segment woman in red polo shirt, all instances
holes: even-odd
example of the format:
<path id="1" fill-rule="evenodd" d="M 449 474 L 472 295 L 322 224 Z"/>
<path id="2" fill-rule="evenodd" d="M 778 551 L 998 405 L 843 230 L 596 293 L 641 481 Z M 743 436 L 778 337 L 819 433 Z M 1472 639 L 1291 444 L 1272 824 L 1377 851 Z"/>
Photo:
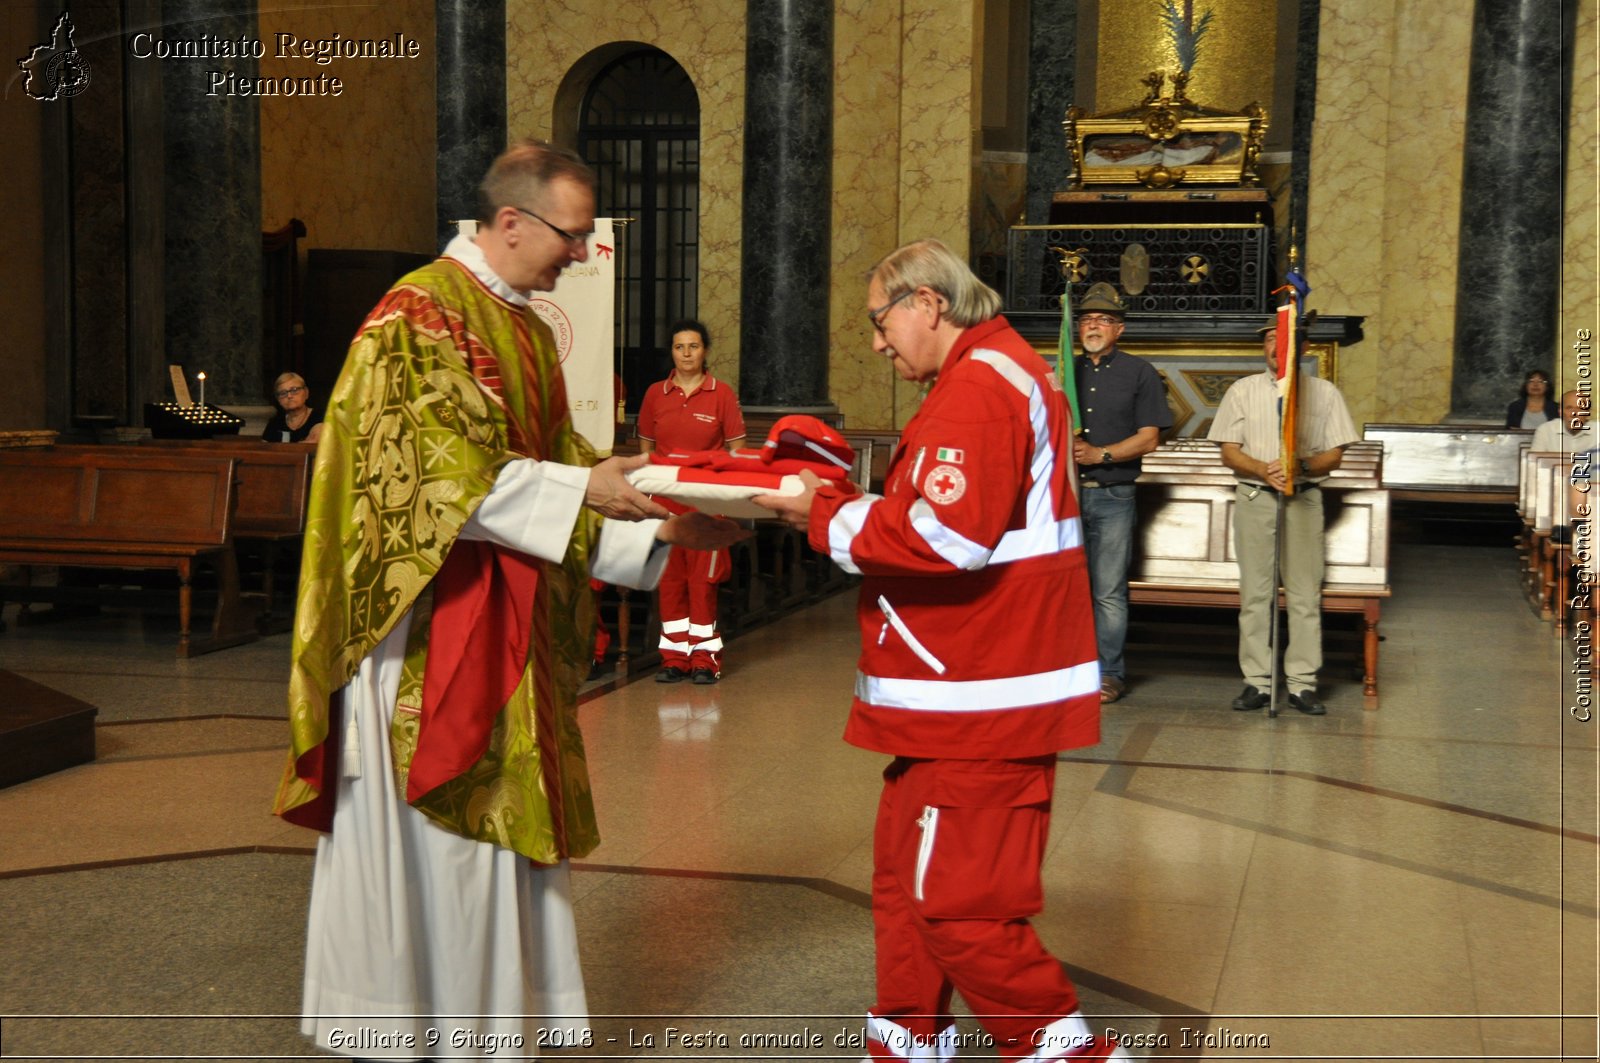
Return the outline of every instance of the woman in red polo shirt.
<path id="1" fill-rule="evenodd" d="M 712 341 L 706 326 L 697 320 L 682 320 L 672 324 L 671 352 L 675 370 L 666 380 L 648 389 L 636 419 L 641 451 L 686 452 L 741 447 L 746 431 L 742 414 L 732 388 L 708 374 L 706 359 Z M 726 551 L 699 551 L 674 548 L 659 586 L 662 668 L 655 678 L 659 682 L 677 682 L 690 677 L 695 684 L 713 684 L 720 678 L 722 641 L 717 626 L 717 585 L 727 579 L 729 563 Z"/>

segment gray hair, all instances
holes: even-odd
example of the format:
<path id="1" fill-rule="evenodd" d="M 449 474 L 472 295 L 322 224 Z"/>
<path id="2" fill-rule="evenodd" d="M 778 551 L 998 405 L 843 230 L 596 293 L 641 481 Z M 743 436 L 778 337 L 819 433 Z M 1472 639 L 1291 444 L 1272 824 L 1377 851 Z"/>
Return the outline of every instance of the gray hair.
<path id="1" fill-rule="evenodd" d="M 522 207 L 529 203 L 542 205 L 546 188 L 555 179 L 564 178 L 577 182 L 592 193 L 596 186 L 595 175 L 587 163 L 572 150 L 531 138 L 515 143 L 494 161 L 478 189 L 477 219 L 481 225 L 490 226 L 496 213 L 505 206 Z"/>
<path id="2" fill-rule="evenodd" d="M 868 274 L 868 281 L 877 281 L 889 299 L 921 287 L 927 287 L 943 296 L 949 303 L 948 316 L 952 323 L 965 328 L 990 320 L 1000 313 L 1002 300 L 998 292 L 977 278 L 966 263 L 937 239 L 924 239 L 904 245 L 880 260 Z"/>

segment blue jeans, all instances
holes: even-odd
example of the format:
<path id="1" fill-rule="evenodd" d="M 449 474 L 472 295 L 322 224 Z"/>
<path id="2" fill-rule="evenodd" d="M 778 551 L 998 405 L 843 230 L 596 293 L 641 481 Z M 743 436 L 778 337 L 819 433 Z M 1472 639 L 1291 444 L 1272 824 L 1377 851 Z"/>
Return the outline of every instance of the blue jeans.
<path id="1" fill-rule="evenodd" d="M 1097 488 L 1081 488 L 1080 505 L 1094 606 L 1097 646 L 1101 676 L 1125 679 L 1124 649 L 1128 615 L 1127 574 L 1131 560 L 1136 519 L 1135 484 L 1119 483 Z"/>

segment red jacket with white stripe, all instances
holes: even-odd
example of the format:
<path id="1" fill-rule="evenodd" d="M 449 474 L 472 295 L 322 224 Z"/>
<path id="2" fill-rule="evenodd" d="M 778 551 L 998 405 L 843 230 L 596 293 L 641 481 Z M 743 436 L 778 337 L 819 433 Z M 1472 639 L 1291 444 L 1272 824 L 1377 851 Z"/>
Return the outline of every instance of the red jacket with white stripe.
<path id="1" fill-rule="evenodd" d="M 1069 407 L 1046 362 L 999 316 L 965 331 L 950 352 L 932 389 L 904 432 L 887 472 L 885 496 L 851 496 L 827 487 L 818 491 L 811 513 L 809 541 L 847 571 L 864 575 L 858 611 L 863 646 L 846 740 L 856 746 L 896 755 L 933 758 L 1019 758 L 1095 744 L 1099 733 L 1099 676 L 1088 579 L 1077 502 L 1073 494 Z"/>

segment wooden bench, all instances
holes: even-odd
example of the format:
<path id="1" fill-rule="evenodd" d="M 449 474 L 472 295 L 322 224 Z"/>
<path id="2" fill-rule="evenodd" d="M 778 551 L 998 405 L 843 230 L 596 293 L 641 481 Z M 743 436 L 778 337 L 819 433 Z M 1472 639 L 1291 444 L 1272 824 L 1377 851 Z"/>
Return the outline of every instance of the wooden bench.
<path id="1" fill-rule="evenodd" d="M 0 562 L 94 569 L 164 569 L 176 572 L 179 582 L 179 656 L 186 657 L 253 640 L 257 635 L 240 608 L 232 531 L 237 459 L 220 455 L 165 454 L 148 448 L 83 446 L 0 451 Z M 209 638 L 191 636 L 193 573 L 201 560 L 216 565 L 219 594 Z M 0 601 L 60 601 L 72 596 L 57 588 L 0 586 Z"/>
<path id="2" fill-rule="evenodd" d="M 1384 484 L 1398 500 L 1453 503 L 1509 503 L 1515 500 L 1518 487 L 1519 452 L 1531 438 L 1530 431 L 1493 425 L 1434 425 L 1383 423 L 1366 424 L 1363 438 L 1384 446 Z"/>
<path id="3" fill-rule="evenodd" d="M 1524 449 L 1521 456 L 1518 495 L 1518 510 L 1523 522 L 1523 535 L 1517 549 L 1524 552 L 1523 584 L 1532 606 L 1542 619 L 1558 621 L 1558 629 L 1564 628 L 1564 611 L 1561 607 L 1564 579 L 1558 577 L 1558 568 L 1564 577 L 1566 548 L 1564 543 L 1558 542 L 1557 530 L 1565 528 L 1569 521 L 1567 489 L 1572 471 L 1572 456 L 1559 452 L 1540 452 Z"/>
<path id="4" fill-rule="evenodd" d="M 146 440 L 142 444 L 156 452 L 233 457 L 237 462 L 237 503 L 233 527 L 235 540 L 262 543 L 261 612 L 258 622 L 264 632 L 288 629 L 289 614 L 278 615 L 275 588 L 275 568 L 282 549 L 294 547 L 303 536 L 312 468 L 316 451 L 315 443 L 277 443 L 231 437 L 219 437 L 208 441 Z"/>
<path id="5" fill-rule="evenodd" d="M 1139 484 L 1139 539 L 1129 577 L 1129 602 L 1151 605 L 1238 609 L 1238 569 L 1233 547 L 1232 520 L 1236 480 L 1221 462 L 1219 448 L 1208 442 L 1187 440 L 1180 446 L 1166 444 L 1145 458 Z M 1323 486 L 1326 527 L 1326 567 L 1322 597 L 1323 612 L 1357 614 L 1363 618 L 1362 651 L 1364 708 L 1377 709 L 1379 629 L 1382 599 L 1388 598 L 1389 492 L 1381 488 L 1381 454 L 1375 447 L 1356 444 L 1346 451 L 1346 462 Z"/>

